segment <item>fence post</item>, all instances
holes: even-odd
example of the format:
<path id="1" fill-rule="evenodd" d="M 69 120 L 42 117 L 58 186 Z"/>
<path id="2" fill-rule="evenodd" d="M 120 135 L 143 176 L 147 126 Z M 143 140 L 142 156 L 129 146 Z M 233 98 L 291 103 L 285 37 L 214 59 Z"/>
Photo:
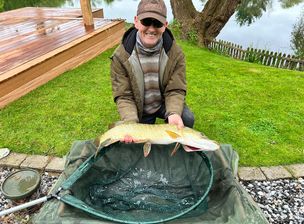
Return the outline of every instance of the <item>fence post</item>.
<path id="1" fill-rule="evenodd" d="M 222 40 L 220 40 L 218 41 L 217 52 L 220 53 L 221 53 L 221 50 Z"/>
<path id="2" fill-rule="evenodd" d="M 229 44 L 230 46 L 230 52 L 232 59 L 234 56 L 234 44 L 230 42 Z"/>
<path id="3" fill-rule="evenodd" d="M 238 59 L 239 57 L 238 58 L 239 52 L 239 45 L 235 44 L 235 58 Z"/>
<path id="4" fill-rule="evenodd" d="M 230 56 L 229 51 L 230 51 L 229 42 L 228 41 L 224 41 L 223 44 L 224 48 L 223 49 L 223 54 L 226 55 Z"/>
<path id="5" fill-rule="evenodd" d="M 253 49 L 252 47 L 253 57 L 253 62 L 256 62 L 257 60 L 257 49 Z"/>
<path id="6" fill-rule="evenodd" d="M 242 50 L 242 46 L 240 45 L 236 46 L 238 47 L 238 53 L 237 58 L 240 59 L 241 57 Z"/>
<path id="7" fill-rule="evenodd" d="M 263 49 L 261 53 L 261 64 L 264 64 L 266 59 L 265 54 L 265 49 Z"/>
<path id="8" fill-rule="evenodd" d="M 233 59 L 234 53 L 234 44 L 230 42 L 229 41 L 230 50 L 230 54 Z"/>
<path id="9" fill-rule="evenodd" d="M 222 43 L 222 47 L 221 51 L 223 55 L 227 55 L 226 48 L 230 46 L 227 44 L 229 42 L 225 41 Z"/>
<path id="10" fill-rule="evenodd" d="M 223 46 L 223 42 L 225 42 L 221 40 L 219 44 L 219 49 L 220 55 L 222 52 Z"/>
<path id="11" fill-rule="evenodd" d="M 265 59 L 263 65 L 267 65 L 269 58 L 269 52 L 268 49 L 265 53 Z"/>
<path id="12" fill-rule="evenodd" d="M 261 63 L 261 50 L 259 49 L 257 49 L 256 54 L 256 62 Z"/>
<path id="13" fill-rule="evenodd" d="M 250 48 L 248 47 L 245 52 L 244 56 L 244 60 L 247 61 L 249 61 L 250 53 Z"/>
<path id="14" fill-rule="evenodd" d="M 275 67 L 279 68 L 282 60 L 282 53 L 279 53 L 277 59 L 277 63 L 276 61 Z"/>
<path id="15" fill-rule="evenodd" d="M 294 70 L 297 66 L 297 61 L 295 56 L 293 56 L 295 55 L 291 56 L 290 62 L 289 69 Z"/>
<path id="16" fill-rule="evenodd" d="M 271 66 L 274 67 L 276 63 L 278 53 L 276 51 L 273 56 L 273 60 L 272 61 Z"/>
<path id="17" fill-rule="evenodd" d="M 270 66 L 272 62 L 273 56 L 273 52 L 270 52 L 268 61 L 267 66 Z"/>
<path id="18" fill-rule="evenodd" d="M 286 58 L 285 68 L 289 68 L 290 62 L 290 55 L 287 55 Z"/>

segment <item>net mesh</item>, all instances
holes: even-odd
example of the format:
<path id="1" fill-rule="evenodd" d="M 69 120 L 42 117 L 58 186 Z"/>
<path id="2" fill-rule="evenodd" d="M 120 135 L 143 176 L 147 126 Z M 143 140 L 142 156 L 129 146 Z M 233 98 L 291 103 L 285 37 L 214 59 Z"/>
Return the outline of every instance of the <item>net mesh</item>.
<path id="1" fill-rule="evenodd" d="M 99 211 L 103 218 L 129 223 L 134 222 L 158 222 L 161 220 L 169 220 L 175 217 L 180 216 L 192 210 L 200 204 L 200 213 L 206 211 L 202 207 L 207 208 L 207 201 L 206 196 L 209 190 L 212 179 L 212 175 L 209 167 L 205 160 L 204 154 L 196 153 L 185 153 L 182 148 L 173 156 L 170 155 L 174 145 L 170 146 L 153 146 L 150 155 L 146 158 L 143 156 L 142 147 L 137 144 L 122 147 L 122 143 L 112 147 L 105 155 L 97 159 L 84 175 L 79 178 L 70 188 L 75 198 L 84 202 L 88 206 L 84 209 L 92 208 L 95 211 Z"/>

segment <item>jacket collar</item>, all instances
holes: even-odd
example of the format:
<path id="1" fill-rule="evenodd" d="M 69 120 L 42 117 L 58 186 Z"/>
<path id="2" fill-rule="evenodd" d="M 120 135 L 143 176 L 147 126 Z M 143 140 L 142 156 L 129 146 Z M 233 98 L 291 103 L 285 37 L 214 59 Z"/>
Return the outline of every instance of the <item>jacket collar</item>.
<path id="1" fill-rule="evenodd" d="M 126 51 L 131 55 L 133 50 L 136 43 L 136 36 L 137 30 L 135 27 L 131 27 L 130 29 L 126 31 L 123 37 L 122 43 Z M 174 38 L 171 32 L 167 27 L 165 31 L 163 34 L 163 46 L 165 50 L 166 54 L 171 49 L 173 42 Z"/>

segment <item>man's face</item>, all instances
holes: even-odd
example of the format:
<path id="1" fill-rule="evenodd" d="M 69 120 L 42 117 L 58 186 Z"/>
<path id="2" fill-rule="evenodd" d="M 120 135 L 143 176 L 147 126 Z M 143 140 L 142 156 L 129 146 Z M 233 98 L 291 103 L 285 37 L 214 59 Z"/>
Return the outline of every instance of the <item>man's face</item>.
<path id="1" fill-rule="evenodd" d="M 139 20 L 137 16 L 135 16 L 134 21 L 135 26 L 138 30 L 139 34 L 139 36 L 143 45 L 148 48 L 154 47 L 160 39 L 168 24 L 167 22 L 161 27 L 159 28 L 155 26 L 159 24 L 157 23 L 160 21 L 155 21 L 150 25 L 146 25 L 151 23 L 150 22 L 149 20 L 153 20 L 152 21 L 155 19 L 149 18 L 148 17 L 145 21 L 149 22 L 147 23 Z"/>

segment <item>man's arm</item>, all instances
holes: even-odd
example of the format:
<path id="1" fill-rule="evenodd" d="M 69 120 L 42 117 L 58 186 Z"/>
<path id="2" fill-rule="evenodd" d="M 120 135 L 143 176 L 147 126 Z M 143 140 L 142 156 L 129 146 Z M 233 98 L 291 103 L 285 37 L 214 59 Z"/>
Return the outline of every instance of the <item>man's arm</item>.
<path id="1" fill-rule="evenodd" d="M 173 72 L 170 77 L 165 89 L 165 95 L 164 93 L 165 98 L 166 110 L 166 116 L 168 119 L 168 123 L 175 124 L 179 126 L 179 127 L 183 127 L 183 122 L 181 118 L 181 116 L 184 106 L 185 102 L 186 88 L 185 65 L 184 55 L 183 54 L 181 50 L 179 50 L 175 62 L 176 62 L 173 66 Z"/>
<path id="2" fill-rule="evenodd" d="M 126 121 L 134 121 L 138 122 L 138 116 L 137 109 L 131 87 L 129 77 L 126 71 L 121 62 L 117 56 L 112 56 L 111 71 L 112 91 L 114 99 L 116 103 L 121 120 Z"/>

